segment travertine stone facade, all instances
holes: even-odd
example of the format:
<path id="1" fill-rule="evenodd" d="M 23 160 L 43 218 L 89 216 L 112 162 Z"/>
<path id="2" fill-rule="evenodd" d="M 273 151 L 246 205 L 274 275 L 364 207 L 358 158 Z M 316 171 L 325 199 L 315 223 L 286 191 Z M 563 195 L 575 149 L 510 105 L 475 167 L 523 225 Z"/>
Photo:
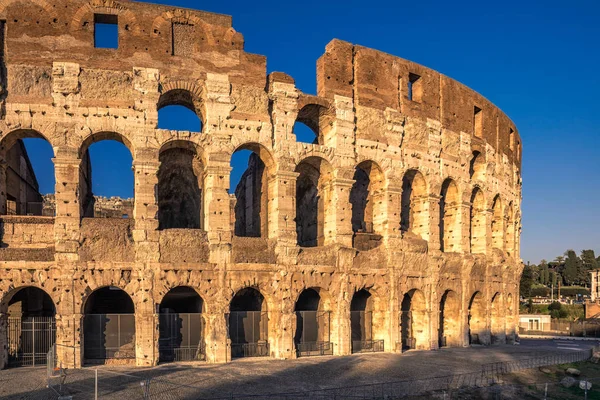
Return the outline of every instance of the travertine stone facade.
<path id="1" fill-rule="evenodd" d="M 367 48 L 333 39 L 317 63 L 318 96 L 301 93 L 290 76 L 280 73 L 266 74 L 266 58 L 244 52 L 244 38 L 232 28 L 230 16 L 127 1 L 99 0 L 0 0 L 2 81 L 0 143 L 3 157 L 20 137 L 43 137 L 53 145 L 56 182 L 56 217 L 3 217 L 0 256 L 0 369 L 7 361 L 7 315 L 12 296 L 24 287 L 39 287 L 50 296 L 56 309 L 56 340 L 63 365 L 80 366 L 84 355 L 86 301 L 102 287 L 117 287 L 129 294 L 135 308 L 135 364 L 152 366 L 159 361 L 159 306 L 170 289 L 187 285 L 202 297 L 203 337 L 207 362 L 228 362 L 232 344 L 227 320 L 236 294 L 245 288 L 255 288 L 264 298 L 257 310 L 269 319 L 259 332 L 271 358 L 296 358 L 297 304 L 304 290 L 312 287 L 321 299 L 316 310 L 329 311 L 328 338 L 336 355 L 349 354 L 361 341 L 383 340 L 383 351 L 399 351 L 403 348 L 432 349 L 441 345 L 465 346 L 476 340 L 484 344 L 513 340 L 517 321 L 518 285 L 522 264 L 519 255 L 521 219 L 521 144 L 517 129 L 505 114 L 480 95 L 453 80 L 421 65 Z M 91 143 L 107 139 L 121 140 L 132 152 L 135 184 L 132 219 L 87 218 L 84 212 L 87 150 Z M 156 129 L 159 108 L 176 103 L 196 112 L 204 125 L 200 133 Z M 233 199 L 229 194 L 232 153 L 242 148 L 257 154 L 240 190 Z M 118 21 L 119 49 L 94 48 L 94 21 Z M 298 143 L 293 128 L 298 121 L 315 130 L 317 144 Z M 6 173 L 0 175 L 0 213 L 6 214 Z M 368 325 L 351 317 L 353 311 L 369 312 Z M 191 210 L 178 217 L 171 214 L 177 210 Z M 245 220 L 236 224 L 235 213 Z M 176 148 L 181 154 L 167 157 Z"/>

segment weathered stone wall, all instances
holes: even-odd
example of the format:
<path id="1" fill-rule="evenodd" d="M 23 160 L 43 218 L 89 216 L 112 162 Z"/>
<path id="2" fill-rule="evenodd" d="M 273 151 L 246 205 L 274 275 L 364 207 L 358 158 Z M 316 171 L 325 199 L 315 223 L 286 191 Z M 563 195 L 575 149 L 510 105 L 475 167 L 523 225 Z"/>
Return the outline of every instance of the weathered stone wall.
<path id="1" fill-rule="evenodd" d="M 56 305 L 57 340 L 63 365 L 81 366 L 85 302 L 97 289 L 108 286 L 122 288 L 135 305 L 135 360 L 138 366 L 158 363 L 158 306 L 168 291 L 178 286 L 191 286 L 203 299 L 204 340 L 207 362 L 223 362 L 230 359 L 227 318 L 232 298 L 243 288 L 256 288 L 264 298 L 268 322 L 265 333 L 271 358 L 295 358 L 296 302 L 306 288 L 316 288 L 320 297 L 319 309 L 330 312 L 329 337 L 335 355 L 349 354 L 356 345 L 354 312 L 368 313 L 371 323 L 361 327 L 360 340 L 384 340 L 384 351 L 399 351 L 404 347 L 425 349 L 512 340 L 515 334 L 520 270 L 521 145 L 517 129 L 503 113 L 477 93 L 428 68 L 376 51 L 334 39 L 317 63 L 318 97 L 300 93 L 291 77 L 279 72 L 266 75 L 266 58 L 244 52 L 242 35 L 234 30 L 229 16 L 126 1 L 100 0 L 1 0 L 3 85 L 0 143 L 2 158 L 21 137 L 43 137 L 51 143 L 55 152 L 56 206 L 53 228 L 52 259 L 32 255 L 34 249 L 46 246 L 47 236 L 3 234 L 2 245 L 29 250 L 8 256 L 0 250 L 0 368 L 6 363 L 6 308 L 18 288 L 33 286 L 43 289 Z M 88 219 L 82 209 L 89 171 L 86 155 L 90 143 L 111 138 L 124 143 L 132 153 L 135 185 L 132 220 Z M 240 148 L 254 151 L 265 166 L 261 184 L 260 237 L 236 237 L 236 208 L 228 192 L 231 155 Z M 202 133 L 157 129 L 158 109 L 175 103 L 194 110 L 202 121 Z M 94 14 L 118 17 L 119 49 L 94 49 Z M 181 204 L 188 196 L 195 197 L 181 209 L 198 207 L 199 225 L 190 226 L 184 217 L 171 219 L 177 227 L 159 224 L 166 204 Z M 318 136 L 315 144 L 297 143 L 293 128 L 296 121 L 304 122 Z M 165 153 L 180 150 L 172 164 L 182 174 L 161 173 Z M 6 212 L 6 174 L 0 174 L 0 211 Z M 182 179 L 180 188 L 194 189 L 176 199 L 177 184 L 167 180 Z M 359 166 L 369 176 L 367 180 L 355 170 Z M 254 216 L 257 206 L 243 209 Z"/>

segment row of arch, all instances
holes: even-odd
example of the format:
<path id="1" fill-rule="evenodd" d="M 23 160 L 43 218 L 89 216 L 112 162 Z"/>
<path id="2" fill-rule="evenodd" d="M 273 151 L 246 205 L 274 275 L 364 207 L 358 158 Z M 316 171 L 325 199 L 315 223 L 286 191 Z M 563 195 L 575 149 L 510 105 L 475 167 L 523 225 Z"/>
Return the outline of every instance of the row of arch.
<path id="1" fill-rule="evenodd" d="M 192 141 L 174 140 L 165 144 L 159 151 L 158 185 L 156 189 L 159 229 L 179 228 L 202 229 L 203 157 Z M 309 155 L 299 161 L 296 167 L 296 229 L 298 245 L 308 247 L 327 244 L 326 232 L 334 231 L 335 218 L 328 217 L 335 206 L 334 169 L 329 161 L 319 156 Z M 232 152 L 246 151 L 251 153 L 246 170 L 234 191 L 236 202 L 232 211 L 235 215 L 234 231 L 237 236 L 267 237 L 271 212 L 270 195 L 272 191 L 270 178 L 276 174 L 275 159 L 265 147 L 257 143 L 245 143 Z M 469 200 L 469 249 L 462 249 L 464 202 L 455 179 L 447 178 L 442 184 L 440 193 L 433 198 L 439 202 L 439 240 L 442 251 L 470 251 L 474 253 L 485 253 L 488 229 L 487 210 L 488 206 L 479 183 L 475 184 Z M 374 161 L 368 160 L 360 163 L 354 168 L 353 183 L 347 200 L 351 207 L 351 226 L 354 234 L 367 233 L 383 234 L 387 216 L 386 195 L 389 184 L 381 167 Z M 409 169 L 403 176 L 400 212 L 400 231 L 412 233 L 425 240 L 431 240 L 430 224 L 432 195 L 424 176 L 418 169 Z M 497 194 L 491 204 L 491 236 L 492 247 L 503 249 L 513 256 L 515 250 L 517 225 L 513 203 L 506 204 Z M 91 143 L 106 140 L 116 140 L 127 145 L 127 140 L 117 133 L 105 132 L 91 136 L 85 140 L 79 152 L 82 165 L 87 158 L 87 149 Z M 81 217 L 93 216 L 89 206 L 91 182 L 80 177 Z M 471 177 L 476 183 L 482 168 L 481 155 L 474 152 Z M 1 142 L 5 148 L 16 141 L 10 135 Z M 21 136 L 42 135 L 31 131 L 21 131 Z"/>
<path id="2" fill-rule="evenodd" d="M 130 296 L 118 287 L 104 286 L 90 293 L 83 304 L 83 357 L 89 361 L 116 358 L 135 358 L 136 346 L 135 306 Z M 438 347 L 454 347 L 469 344 L 487 344 L 506 341 L 507 326 L 512 322 L 512 294 L 507 295 L 506 304 L 501 293 L 494 294 L 489 309 L 481 292 L 475 291 L 468 302 L 466 328 L 468 332 L 468 343 L 464 343 L 463 311 L 458 293 L 447 289 L 439 300 Z M 206 310 L 205 302 L 195 290 L 188 286 L 177 286 L 168 291 L 157 306 L 159 330 L 158 344 L 161 361 L 181 360 L 182 350 L 193 355 L 190 360 L 202 360 L 205 355 L 205 321 L 202 315 Z M 269 343 L 274 331 L 269 329 L 269 304 L 257 287 L 244 287 L 235 293 L 230 302 L 227 318 L 227 330 L 232 357 L 270 356 Z M 331 325 L 339 316 L 332 299 L 327 291 L 318 287 L 310 287 L 300 292 L 294 306 L 295 324 L 293 340 L 297 356 L 332 354 L 324 353 L 322 349 L 332 349 Z M 382 340 L 387 312 L 383 301 L 371 290 L 364 288 L 354 292 L 350 304 L 349 337 L 352 352 L 371 351 L 376 346 L 377 351 L 391 351 L 395 346 Z M 430 310 L 424 293 L 417 288 L 404 293 L 400 303 L 399 332 L 396 350 L 425 349 L 430 345 Z M 36 287 L 26 287 L 15 291 L 3 304 L 9 317 L 25 320 L 37 317 L 55 317 L 56 309 L 50 295 Z M 9 357 L 31 347 L 24 343 L 28 338 L 24 336 L 7 340 Z"/>

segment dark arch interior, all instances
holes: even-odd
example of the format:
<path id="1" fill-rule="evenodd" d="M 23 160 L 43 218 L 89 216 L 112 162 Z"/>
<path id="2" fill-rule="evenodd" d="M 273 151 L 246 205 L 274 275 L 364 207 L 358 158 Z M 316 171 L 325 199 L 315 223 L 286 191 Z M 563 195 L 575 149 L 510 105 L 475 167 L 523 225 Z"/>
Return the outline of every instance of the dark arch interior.
<path id="1" fill-rule="evenodd" d="M 320 296 L 316 290 L 310 288 L 304 290 L 300 295 L 296 303 L 295 307 L 295 311 L 315 311 L 319 310 L 320 300 L 321 300 Z"/>
<path id="2" fill-rule="evenodd" d="M 230 311 L 234 312 L 239 311 L 262 311 L 266 308 L 264 302 L 264 298 L 261 293 L 257 290 L 253 288 L 245 288 L 236 293 L 236 294 L 232 300 L 230 306 Z"/>
<path id="3" fill-rule="evenodd" d="M 352 205 L 352 226 L 353 232 L 372 232 L 372 201 L 370 201 L 370 183 L 369 173 L 361 167 L 356 167 L 354 176 L 353 178 L 355 182 L 352 187 L 350 194 L 350 201 Z"/>
<path id="4" fill-rule="evenodd" d="M 353 297 L 351 303 L 351 311 L 371 311 L 372 307 L 372 296 L 367 290 L 363 289 L 356 292 Z"/>
<path id="5" fill-rule="evenodd" d="M 203 308 L 203 301 L 196 291 L 189 287 L 182 286 L 171 289 L 165 296 L 160 304 L 160 313 L 201 313 Z"/>
<path id="6" fill-rule="evenodd" d="M 44 291 L 35 287 L 26 287 L 17 291 L 8 302 L 8 315 L 11 317 L 20 317 L 24 318 L 31 317 L 50 317 L 54 316 L 56 312 L 54 303 L 48 294 Z"/>
<path id="7" fill-rule="evenodd" d="M 306 247 L 314 247 L 318 245 L 318 239 L 322 225 L 323 214 L 322 211 L 323 202 L 319 193 L 318 184 L 320 177 L 320 171 L 308 162 L 301 162 L 295 170 L 300 174 L 296 182 L 296 220 L 297 242 L 299 246 Z"/>
<path id="8" fill-rule="evenodd" d="M 111 286 L 101 288 L 93 292 L 89 297 L 85 305 L 85 314 L 134 314 L 134 304 L 130 296 L 124 291 L 116 287 Z"/>
<path id="9" fill-rule="evenodd" d="M 196 155 L 194 151 L 178 147 L 174 147 L 161 152 L 159 156 L 160 165 L 158 173 L 158 183 L 157 188 L 159 229 L 169 229 L 173 228 L 188 229 L 200 229 L 201 200 L 202 192 L 198 178 L 195 173 L 193 165 Z"/>

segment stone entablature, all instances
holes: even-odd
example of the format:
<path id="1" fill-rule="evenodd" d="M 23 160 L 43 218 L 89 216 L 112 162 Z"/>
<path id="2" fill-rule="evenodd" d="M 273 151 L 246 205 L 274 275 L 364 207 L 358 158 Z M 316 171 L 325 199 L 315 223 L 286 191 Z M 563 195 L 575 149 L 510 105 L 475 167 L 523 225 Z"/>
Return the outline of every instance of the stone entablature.
<path id="1" fill-rule="evenodd" d="M 1 314 L 12 296 L 20 287 L 33 286 L 46 290 L 56 305 L 57 343 L 77 350 L 60 355 L 69 366 L 82 363 L 83 317 L 87 298 L 99 287 L 117 286 L 129 294 L 135 307 L 135 360 L 139 366 L 158 363 L 158 306 L 170 288 L 189 285 L 202 297 L 206 360 L 220 363 L 230 359 L 227 318 L 234 294 L 247 286 L 259 290 L 268 306 L 268 341 L 272 358 L 294 358 L 295 304 L 304 289 L 317 287 L 331 314 L 330 338 L 334 354 L 350 354 L 352 346 L 351 312 L 355 293 L 365 290 L 372 296 L 372 339 L 385 341 L 385 351 L 393 351 L 409 337 L 419 349 L 437 348 L 441 343 L 464 347 L 475 334 L 481 343 L 513 339 L 517 323 L 519 278 L 522 268 L 519 252 L 521 217 L 521 141 L 515 125 L 483 97 L 455 81 L 416 63 L 334 39 L 317 63 L 318 97 L 299 92 L 290 76 L 276 72 L 266 75 L 266 58 L 243 52 L 243 36 L 233 30 L 229 16 L 126 1 L 41 0 L 29 2 L 0 0 L 4 65 L 0 155 L 22 137 L 45 137 L 55 150 L 56 204 L 52 244 L 34 245 L 45 253 L 13 252 L 0 259 L 0 349 L 7 334 Z M 132 221 L 94 221 L 83 216 L 84 171 L 89 144 L 106 138 L 122 141 L 132 153 L 135 184 Z M 246 207 L 247 218 L 260 216 L 260 225 L 244 224 L 260 237 L 236 237 L 234 200 L 228 195 L 231 155 L 240 148 L 254 151 L 262 162 L 260 191 L 248 186 L 248 198 L 259 192 L 261 207 Z M 160 165 L 188 166 L 187 178 L 195 178 L 198 216 L 182 219 L 163 217 L 175 190 L 162 186 Z M 173 104 L 183 105 L 196 112 L 202 122 L 202 133 L 157 129 L 158 108 Z M 115 50 L 94 48 L 94 15 L 118 17 L 119 47 Z M 299 121 L 316 131 L 316 144 L 298 143 L 292 127 Z M 19 223 L 10 222 L 12 235 L 1 238 L 7 250 L 21 237 Z M 0 212 L 6 214 L 6 189 L 0 186 Z M 440 326 L 440 312 L 449 319 Z M 36 221 L 24 221 L 30 231 Z M 0 185 L 5 185 L 6 177 L 0 173 Z"/>

